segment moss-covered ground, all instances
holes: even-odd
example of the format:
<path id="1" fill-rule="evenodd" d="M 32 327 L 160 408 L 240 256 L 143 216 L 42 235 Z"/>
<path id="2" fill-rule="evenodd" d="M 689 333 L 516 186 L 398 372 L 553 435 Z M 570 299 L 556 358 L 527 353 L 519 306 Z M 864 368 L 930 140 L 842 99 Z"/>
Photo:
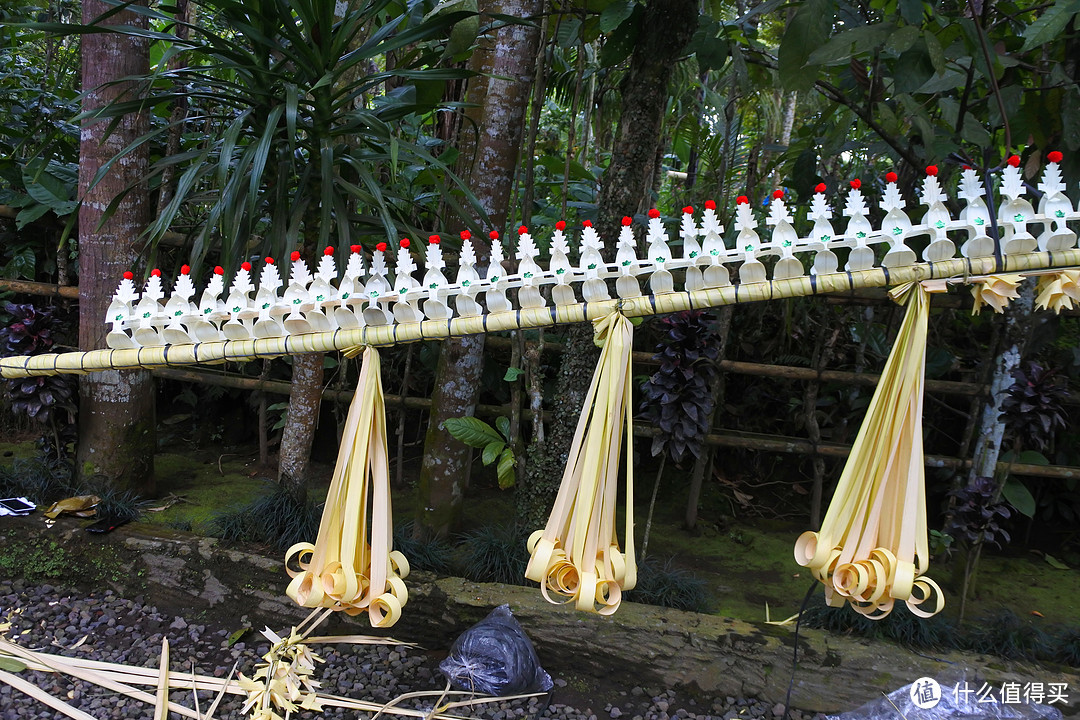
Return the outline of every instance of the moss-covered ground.
<path id="1" fill-rule="evenodd" d="M 690 572 L 707 583 L 714 613 L 757 623 L 766 619 L 766 605 L 773 621 L 795 615 L 811 581 L 808 572 L 794 562 L 792 553 L 793 543 L 806 526 L 801 522 L 712 516 L 705 502 L 698 531 L 692 534 L 681 528 L 683 494 L 676 489 L 669 494 L 662 492 L 655 512 L 648 551 L 649 556 Z M 212 535 L 214 514 L 228 508 L 243 505 L 272 490 L 272 473 L 258 467 L 253 456 L 232 454 L 220 449 L 204 449 L 160 453 L 156 458 L 159 492 L 181 499 L 166 510 L 144 513 L 142 522 Z M 985 553 L 979 565 L 975 597 L 969 602 L 967 617 L 975 617 L 1008 608 L 1020 616 L 1051 624 L 1075 624 L 1080 616 L 1080 553 L 1064 551 L 1055 555 L 1055 567 L 1040 553 L 1013 547 Z M 504 523 L 514 516 L 512 494 L 480 483 L 466 497 L 465 527 Z M 952 561 L 936 557 L 928 573 L 946 589 L 946 615 L 955 615 L 961 575 Z M 408 487 L 394 489 L 394 505 L 398 523 L 411 517 L 412 495 Z M 34 453 L 32 443 L 0 445 L 0 466 Z M 638 548 L 644 531 L 648 500 L 647 492 L 636 507 Z M 329 467 L 317 467 L 320 480 L 311 493 L 316 498 L 324 492 Z M 150 508 L 162 505 L 151 501 Z"/>

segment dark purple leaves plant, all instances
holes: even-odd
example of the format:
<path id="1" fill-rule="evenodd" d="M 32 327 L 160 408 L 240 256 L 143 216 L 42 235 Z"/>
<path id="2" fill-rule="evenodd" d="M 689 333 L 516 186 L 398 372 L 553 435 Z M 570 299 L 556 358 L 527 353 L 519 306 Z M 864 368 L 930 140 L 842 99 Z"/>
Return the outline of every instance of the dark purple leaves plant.
<path id="1" fill-rule="evenodd" d="M 1014 383 L 1002 403 L 1002 411 L 1009 434 L 1024 448 L 1042 450 L 1050 446 L 1056 429 L 1065 427 L 1065 413 L 1063 405 L 1069 392 L 1055 370 L 1045 368 L 1036 362 L 1030 360 L 1013 370 Z"/>
<path id="2" fill-rule="evenodd" d="M 687 311 L 664 317 L 659 321 L 665 330 L 665 339 L 658 345 L 654 359 L 660 362 L 660 368 L 642 384 L 643 401 L 639 409 L 646 420 L 660 431 L 653 439 L 651 451 L 655 457 L 666 450 L 676 462 L 682 461 L 687 452 L 698 457 L 713 407 L 712 388 L 719 372 L 715 362 L 719 353 L 720 339 L 711 318 L 703 311 Z"/>
<path id="3" fill-rule="evenodd" d="M 1011 539 L 1007 531 L 1000 527 L 998 522 L 1012 517 L 1008 505 L 996 499 L 996 485 L 993 479 L 988 477 L 977 477 L 967 486 L 950 493 L 955 499 L 952 518 L 944 532 L 964 542 L 969 548 L 980 542 L 990 544 L 1000 547 L 1003 541 L 1007 543 Z"/>

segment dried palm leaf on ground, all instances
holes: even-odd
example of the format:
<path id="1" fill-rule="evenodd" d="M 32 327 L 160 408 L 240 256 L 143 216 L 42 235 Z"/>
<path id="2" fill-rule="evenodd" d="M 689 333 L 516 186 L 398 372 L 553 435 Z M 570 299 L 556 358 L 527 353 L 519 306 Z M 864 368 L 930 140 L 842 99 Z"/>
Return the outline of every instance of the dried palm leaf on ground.
<path id="1" fill-rule="evenodd" d="M 621 601 L 622 591 L 635 587 L 637 573 L 633 542 L 633 462 L 626 462 L 625 521 L 625 554 L 621 551 L 616 530 L 616 505 L 623 432 L 626 436 L 627 457 L 632 458 L 630 357 L 633 324 L 617 311 L 594 323 L 595 340 L 602 350 L 572 442 L 560 488 L 545 529 L 532 534 L 528 546 L 531 556 L 525 577 L 539 583 L 545 599 L 553 603 L 574 602 L 577 609 L 607 615 L 615 612 Z M 552 593 L 569 598 L 563 601 L 553 599 Z"/>
<path id="2" fill-rule="evenodd" d="M 409 573 L 409 564 L 401 553 L 392 549 L 392 530 L 385 412 L 378 350 L 364 347 L 358 386 L 349 410 L 337 460 L 315 543 L 297 543 L 286 552 L 286 564 L 291 579 L 286 593 L 302 607 L 325 607 L 356 615 L 366 610 L 373 627 L 389 627 L 398 620 L 409 595 L 403 580 Z"/>
<path id="3" fill-rule="evenodd" d="M 826 601 L 834 607 L 849 602 L 855 610 L 875 620 L 890 613 L 896 600 L 904 600 L 913 614 L 927 618 L 943 609 L 944 597 L 938 584 L 924 576 L 929 558 L 926 512 L 922 432 L 923 388 L 929 301 L 928 291 L 921 283 L 908 283 L 889 292 L 894 301 L 907 305 L 906 315 L 841 476 L 820 531 L 803 533 L 795 547 L 796 561 L 809 568 L 825 586 Z"/>

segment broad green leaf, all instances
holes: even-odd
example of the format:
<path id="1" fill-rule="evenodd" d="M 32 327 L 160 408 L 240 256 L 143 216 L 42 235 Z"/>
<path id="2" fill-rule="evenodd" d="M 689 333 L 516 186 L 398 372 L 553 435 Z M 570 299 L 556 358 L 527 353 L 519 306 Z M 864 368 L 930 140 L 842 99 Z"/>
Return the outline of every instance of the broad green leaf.
<path id="1" fill-rule="evenodd" d="M 946 69 L 946 60 L 943 48 L 936 35 L 931 32 L 925 32 L 922 36 L 926 44 L 929 57 L 936 73 L 943 73 Z"/>
<path id="2" fill-rule="evenodd" d="M 0 669 L 9 672 L 21 672 L 27 669 L 26 665 L 18 659 L 4 656 L 5 657 L 0 657 Z"/>
<path id="3" fill-rule="evenodd" d="M 502 452 L 499 457 L 497 465 L 497 474 L 499 485 L 501 489 L 506 489 L 515 485 L 516 479 L 514 471 L 515 462 L 513 453 L 510 448 L 506 448 Z"/>
<path id="4" fill-rule="evenodd" d="M 599 28 L 602 33 L 607 34 L 619 27 L 632 13 L 636 3 L 632 0 L 617 0 L 606 6 L 600 14 L 599 23 Z"/>
<path id="5" fill-rule="evenodd" d="M 513 382 L 517 380 L 523 373 L 524 375 L 524 370 L 518 368 L 514 368 L 512 367 L 507 369 L 506 373 L 504 375 L 503 380 L 507 382 Z"/>
<path id="6" fill-rule="evenodd" d="M 76 201 L 70 200 L 72 188 L 51 174 L 43 167 L 34 168 L 28 164 L 23 171 L 23 183 L 28 194 L 36 201 L 46 206 L 58 215 L 63 216 L 73 211 L 77 205 Z"/>
<path id="7" fill-rule="evenodd" d="M 807 63 L 810 55 L 827 41 L 835 11 L 834 3 L 830 0 L 806 0 L 787 24 L 778 52 L 778 68 L 781 85 L 788 91 L 804 91 L 810 89 L 817 78 L 819 66 Z"/>
<path id="8" fill-rule="evenodd" d="M 34 280 L 36 277 L 36 256 L 32 247 L 24 247 L 16 252 L 8 262 L 4 265 L 1 273 L 3 277 L 14 279 L 21 279 Z M 48 212 L 47 207 L 44 212 Z"/>
<path id="9" fill-rule="evenodd" d="M 498 430 L 502 435 L 502 436 L 508 440 L 510 439 L 510 421 L 504 416 L 499 416 L 496 420 L 496 426 Z"/>
<path id="10" fill-rule="evenodd" d="M 474 448 L 483 448 L 492 443 L 502 442 L 502 437 L 487 423 L 474 417 L 461 417 L 459 418 L 450 418 L 444 421 L 443 426 L 454 438 Z"/>
<path id="11" fill-rule="evenodd" d="M 926 94 L 932 94 L 950 91 L 961 87 L 965 84 L 966 76 L 962 73 L 948 69 L 945 73 L 935 75 L 928 80 L 914 92 Z"/>
<path id="12" fill-rule="evenodd" d="M 559 24 L 556 36 L 556 42 L 559 47 L 565 50 L 577 46 L 581 40 L 581 20 L 572 17 L 568 18 L 564 17 L 563 21 Z"/>
<path id="13" fill-rule="evenodd" d="M 912 25 L 906 25 L 895 30 L 890 36 L 884 47 L 886 51 L 897 54 L 902 53 L 910 48 L 920 38 L 920 32 L 918 28 Z"/>
<path id="14" fill-rule="evenodd" d="M 611 67 L 619 64 L 629 57 L 632 52 L 640 30 L 641 19 L 644 14 L 642 6 L 635 4 L 631 14 L 611 33 L 601 49 L 599 58 L 601 67 Z"/>
<path id="15" fill-rule="evenodd" d="M 1049 460 L 1040 452 L 1032 450 L 1027 450 L 1020 452 L 1017 461 L 1022 464 L 1041 465 L 1045 466 L 1050 464 Z"/>
<path id="16" fill-rule="evenodd" d="M 847 64 L 853 55 L 857 55 L 871 51 L 881 46 L 894 32 L 894 26 L 888 22 L 856 27 L 836 34 L 823 45 L 815 49 L 808 58 L 807 62 L 813 64 L 827 65 L 838 64 Z"/>
<path id="17" fill-rule="evenodd" d="M 1080 149 L 1080 88 L 1074 87 L 1064 89 L 1064 96 L 1062 102 L 1062 128 L 1063 142 L 1068 150 L 1074 152 Z"/>
<path id="18" fill-rule="evenodd" d="M 1080 0 L 1059 0 L 1050 4 L 1044 13 L 1023 31 L 1024 42 L 1020 52 L 1025 52 L 1050 43 L 1058 39 L 1074 15 L 1080 11 Z"/>
<path id="19" fill-rule="evenodd" d="M 905 21 L 912 25 L 920 25 L 922 21 L 925 10 L 923 0 L 899 0 L 899 7 L 901 15 Z"/>
<path id="20" fill-rule="evenodd" d="M 480 32 L 480 18 L 478 14 L 474 14 L 457 22 L 452 28 L 444 52 L 444 57 L 451 58 L 468 52 L 473 45 Z M 467 10 L 471 13 L 478 13 L 477 0 L 466 0 L 462 5 L 462 9 Z"/>
<path id="21" fill-rule="evenodd" d="M 968 115 L 964 119 L 960 134 L 964 141 L 969 142 L 982 148 L 988 148 L 992 141 L 992 137 L 985 127 L 972 116 Z"/>
<path id="22" fill-rule="evenodd" d="M 1021 482 L 1013 477 L 1009 477 L 1006 481 L 1002 491 L 1003 496 L 1016 511 L 1030 518 L 1034 516 L 1036 505 L 1035 499 L 1027 487 Z"/>
<path id="23" fill-rule="evenodd" d="M 895 87 L 897 92 L 906 93 L 915 92 L 933 76 L 934 70 L 924 43 L 919 42 L 899 55 L 895 63 L 894 69 Z"/>
<path id="24" fill-rule="evenodd" d="M 1068 570 L 1069 566 L 1059 560 L 1048 554 L 1044 554 L 1044 558 L 1047 564 L 1056 569 L 1063 570 Z"/>
<path id="25" fill-rule="evenodd" d="M 482 454 L 482 461 L 485 466 L 492 464 L 496 460 L 499 455 L 505 448 L 505 443 L 500 441 L 490 443 L 483 447 Z"/>
<path id="26" fill-rule="evenodd" d="M 16 225 L 17 229 L 22 230 L 25 226 L 41 217 L 50 211 L 50 207 L 44 204 L 36 204 L 23 208 L 16 216 Z M 33 279 L 32 275 L 29 279 Z"/>

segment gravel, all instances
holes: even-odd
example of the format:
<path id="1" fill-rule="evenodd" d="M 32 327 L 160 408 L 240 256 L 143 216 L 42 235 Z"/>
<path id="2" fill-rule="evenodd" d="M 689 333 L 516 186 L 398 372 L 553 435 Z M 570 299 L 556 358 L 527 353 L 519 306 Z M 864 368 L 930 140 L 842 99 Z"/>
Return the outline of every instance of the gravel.
<path id="1" fill-rule="evenodd" d="M 68 656 L 157 668 L 163 636 L 169 639 L 173 673 L 192 671 L 224 678 L 236 663 L 239 671 L 250 676 L 269 644 L 257 631 L 230 645 L 229 637 L 239 627 L 227 627 L 194 617 L 184 617 L 160 611 L 140 596 L 125 599 L 106 589 L 88 595 L 49 585 L 33 585 L 21 580 L 0 580 L 0 623 L 11 622 L 11 628 L 0 634 L 29 649 Z M 473 708 L 454 709 L 455 714 L 495 720 L 616 720 L 779 720 L 784 708 L 748 698 L 691 696 L 653 687 L 611 685 L 592 697 L 573 687 L 578 683 L 557 677 L 551 698 L 499 702 Z M 313 648 L 326 661 L 315 669 L 322 691 L 382 704 L 404 693 L 441 690 L 445 683 L 437 668 L 439 658 L 423 650 L 400 646 L 323 645 Z M 100 720 L 107 718 L 138 720 L 151 717 L 151 706 L 88 683 L 46 673 L 24 671 L 20 676 Z M 48 707 L 0 682 L 0 720 L 63 717 Z M 322 713 L 302 712 L 293 718 L 368 718 L 366 713 L 331 707 Z M 229 695 L 214 716 L 220 719 L 240 718 L 241 697 Z M 173 691 L 170 700 L 192 707 L 191 691 Z M 822 716 L 793 710 L 790 720 L 822 720 Z M 212 700 L 210 693 L 200 693 L 200 705 L 204 711 Z M 405 706 L 425 708 L 421 699 Z M 273 627 L 275 633 L 289 630 L 285 627 Z"/>

